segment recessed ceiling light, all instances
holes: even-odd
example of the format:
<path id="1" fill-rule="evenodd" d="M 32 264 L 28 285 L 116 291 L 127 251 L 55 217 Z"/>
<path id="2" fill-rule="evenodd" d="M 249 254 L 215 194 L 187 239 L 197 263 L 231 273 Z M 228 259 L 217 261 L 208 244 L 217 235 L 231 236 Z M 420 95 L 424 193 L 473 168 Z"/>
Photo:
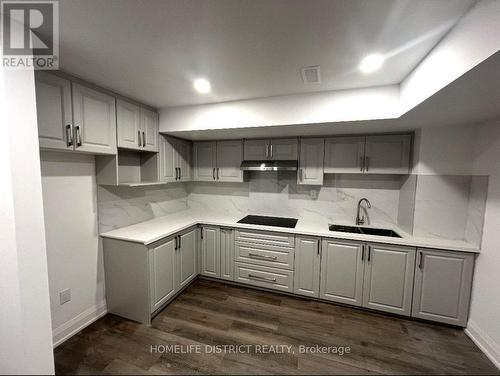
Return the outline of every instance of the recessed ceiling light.
<path id="1" fill-rule="evenodd" d="M 383 65 L 384 61 L 384 57 L 380 54 L 371 54 L 363 58 L 359 67 L 360 70 L 364 73 L 370 73 L 374 72 L 380 68 Z"/>
<path id="2" fill-rule="evenodd" d="M 197 91 L 202 94 L 205 94 L 211 91 L 211 85 L 209 81 L 203 78 L 199 78 L 194 81 L 193 85 L 196 91 Z"/>

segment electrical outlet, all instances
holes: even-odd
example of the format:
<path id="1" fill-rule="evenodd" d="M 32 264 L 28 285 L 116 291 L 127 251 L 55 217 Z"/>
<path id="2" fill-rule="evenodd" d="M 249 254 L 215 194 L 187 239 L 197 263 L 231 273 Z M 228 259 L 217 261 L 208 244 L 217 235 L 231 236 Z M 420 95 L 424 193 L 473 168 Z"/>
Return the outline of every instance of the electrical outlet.
<path id="1" fill-rule="evenodd" d="M 62 305 L 65 303 L 70 301 L 71 299 L 71 289 L 67 288 L 69 289 L 67 289 L 60 291 L 59 296 L 60 294 L 60 305 Z"/>
<path id="2" fill-rule="evenodd" d="M 310 192 L 310 198 L 314 200 L 316 200 L 318 196 L 318 191 L 314 189 L 311 189 Z"/>

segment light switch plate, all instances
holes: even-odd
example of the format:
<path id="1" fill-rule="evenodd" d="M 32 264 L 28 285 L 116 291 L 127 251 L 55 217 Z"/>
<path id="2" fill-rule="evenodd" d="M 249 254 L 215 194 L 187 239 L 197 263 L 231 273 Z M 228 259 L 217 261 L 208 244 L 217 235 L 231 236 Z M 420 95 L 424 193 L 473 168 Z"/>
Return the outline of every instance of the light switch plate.
<path id="1" fill-rule="evenodd" d="M 69 289 L 67 289 L 60 291 L 59 296 L 60 294 L 60 305 L 62 305 L 65 303 L 70 301 L 71 299 L 71 289 L 67 288 Z"/>

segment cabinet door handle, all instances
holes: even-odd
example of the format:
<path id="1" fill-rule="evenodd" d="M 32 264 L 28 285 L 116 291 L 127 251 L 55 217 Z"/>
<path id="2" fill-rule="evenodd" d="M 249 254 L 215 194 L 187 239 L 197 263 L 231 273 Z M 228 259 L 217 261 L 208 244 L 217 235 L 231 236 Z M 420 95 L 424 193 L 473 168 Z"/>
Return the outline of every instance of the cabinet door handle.
<path id="1" fill-rule="evenodd" d="M 181 249 L 182 245 L 182 240 L 181 236 L 178 236 L 179 240 L 179 249 Z"/>
<path id="2" fill-rule="evenodd" d="M 145 133 L 143 130 L 142 134 L 143 138 L 143 147 L 146 147 L 146 142 Z"/>
<path id="3" fill-rule="evenodd" d="M 174 250 L 177 250 L 178 248 L 178 238 L 176 235 L 174 239 L 175 239 L 175 245 Z"/>
<path id="4" fill-rule="evenodd" d="M 267 160 L 269 157 L 269 145 L 266 145 L 266 150 L 265 155 Z"/>
<path id="5" fill-rule="evenodd" d="M 68 147 L 73 145 L 73 137 L 72 126 L 71 124 L 67 124 L 66 126 L 66 130 L 67 144 Z"/>
<path id="6" fill-rule="evenodd" d="M 368 256 L 367 261 L 370 262 L 371 260 L 371 246 L 368 246 Z"/>
<path id="7" fill-rule="evenodd" d="M 80 126 L 76 126 L 75 128 L 76 134 L 76 146 L 78 147 L 82 146 L 81 134 L 80 133 Z"/>
<path id="8" fill-rule="evenodd" d="M 142 144 L 141 137 L 141 132 L 139 129 L 138 134 L 138 145 L 140 148 Z"/>
<path id="9" fill-rule="evenodd" d="M 217 180 L 219 180 L 219 167 L 217 167 L 216 171 L 217 169 Z"/>
<path id="10" fill-rule="evenodd" d="M 215 171 L 215 166 L 213 169 L 213 180 L 216 180 Z"/>
<path id="11" fill-rule="evenodd" d="M 274 283 L 276 282 L 276 278 L 267 278 L 254 275 L 250 274 L 248 276 L 249 279 L 252 279 L 256 280 L 270 283 Z"/>
<path id="12" fill-rule="evenodd" d="M 299 181 L 301 181 L 302 183 L 303 179 L 303 170 L 301 167 L 299 170 Z"/>
<path id="13" fill-rule="evenodd" d="M 360 156 L 360 171 L 362 172 L 364 168 L 364 157 L 362 156 Z"/>
<path id="14" fill-rule="evenodd" d="M 182 175 L 181 171 L 182 171 L 180 167 L 178 168 L 179 172 L 179 180 L 181 180 L 182 179 Z"/>
<path id="15" fill-rule="evenodd" d="M 249 253 L 249 255 L 248 255 L 250 258 L 263 260 L 270 261 L 276 261 L 277 259 L 277 257 L 275 256 L 271 256 L 261 255 L 257 254 Z"/>
<path id="16" fill-rule="evenodd" d="M 273 156 L 273 146 L 271 143 L 270 148 L 270 157 L 272 160 Z"/>
<path id="17" fill-rule="evenodd" d="M 365 247 L 363 244 L 362 249 L 361 260 L 364 261 L 365 251 Z"/>
<path id="18" fill-rule="evenodd" d="M 365 164 L 364 168 L 365 166 L 365 171 L 369 171 L 369 158 L 367 155 L 365 158 Z"/>
<path id="19" fill-rule="evenodd" d="M 320 240 L 317 240 L 317 254 L 320 255 L 320 249 L 321 243 L 320 245 Z"/>
<path id="20" fill-rule="evenodd" d="M 204 237 L 204 228 L 202 227 L 200 232 L 201 236 L 201 239 L 205 238 Z"/>
<path id="21" fill-rule="evenodd" d="M 176 166 L 175 171 L 176 171 L 175 176 L 176 174 L 175 179 L 176 180 L 180 179 L 179 178 L 179 170 Z"/>
<path id="22" fill-rule="evenodd" d="M 423 253 L 421 252 L 419 252 L 419 260 L 418 267 L 419 269 L 423 269 Z"/>

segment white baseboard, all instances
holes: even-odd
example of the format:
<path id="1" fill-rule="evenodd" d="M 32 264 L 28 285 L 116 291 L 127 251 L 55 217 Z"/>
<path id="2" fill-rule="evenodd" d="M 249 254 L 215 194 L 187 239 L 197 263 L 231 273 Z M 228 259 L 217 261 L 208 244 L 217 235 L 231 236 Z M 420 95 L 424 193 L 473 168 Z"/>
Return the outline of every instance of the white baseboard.
<path id="1" fill-rule="evenodd" d="M 481 350 L 493 363 L 496 367 L 500 369 L 500 346 L 476 324 L 472 321 L 469 320 L 467 327 L 464 331 L 471 339 Z"/>
<path id="2" fill-rule="evenodd" d="M 83 329 L 98 319 L 104 316 L 107 312 L 106 302 L 103 301 L 98 304 L 91 307 L 67 322 L 54 329 L 52 332 L 53 338 L 53 347 L 56 347 Z"/>

